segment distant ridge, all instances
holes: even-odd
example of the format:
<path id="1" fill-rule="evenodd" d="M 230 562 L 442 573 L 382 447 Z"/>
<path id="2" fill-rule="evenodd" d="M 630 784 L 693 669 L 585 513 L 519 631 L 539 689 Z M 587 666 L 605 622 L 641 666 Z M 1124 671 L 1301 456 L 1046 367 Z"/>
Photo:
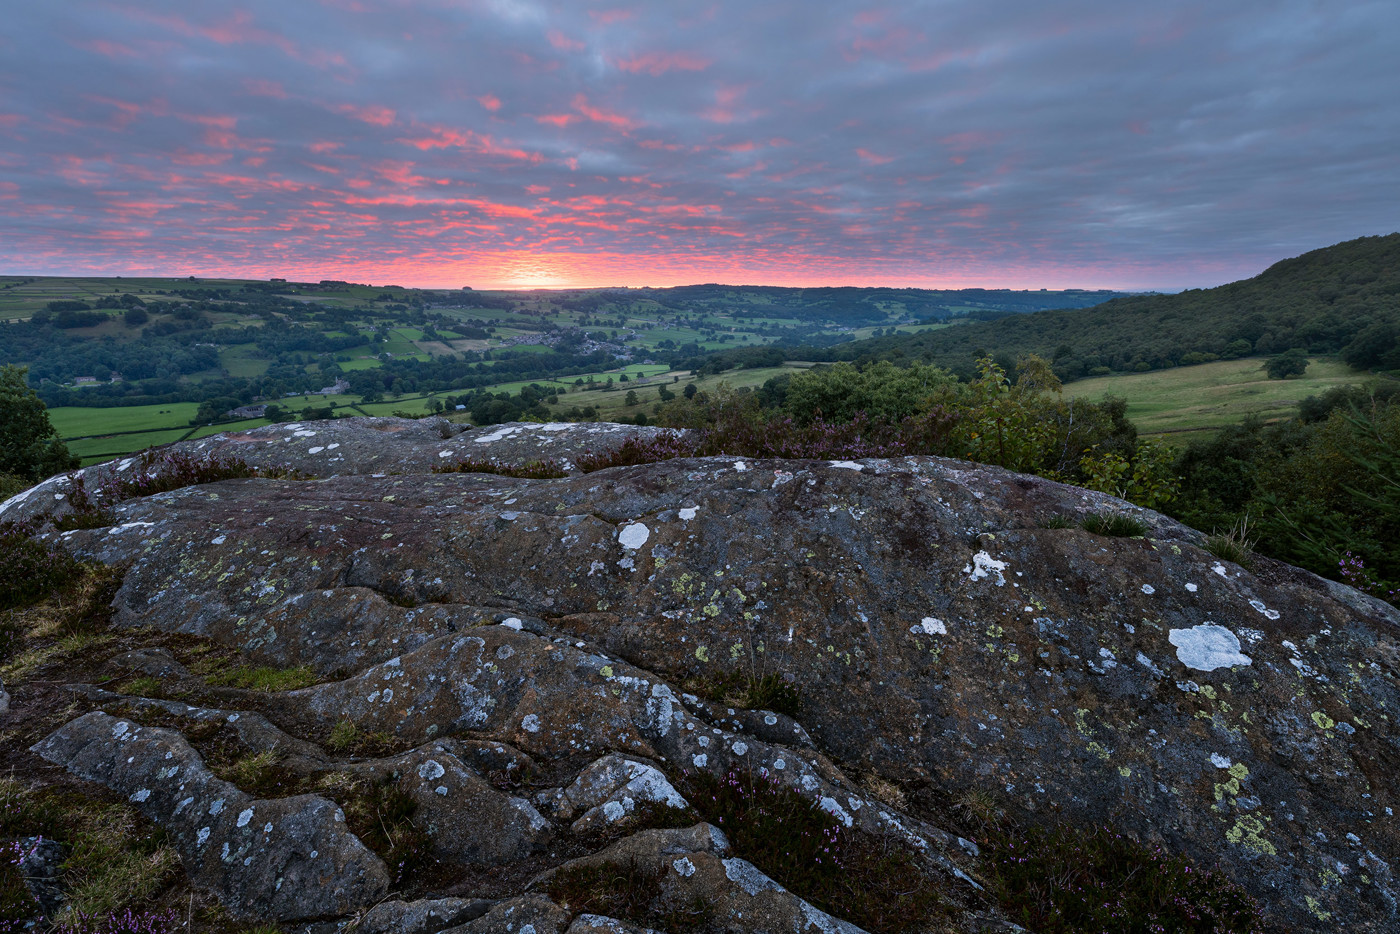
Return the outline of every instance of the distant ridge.
<path id="1" fill-rule="evenodd" d="M 914 335 L 874 338 L 804 353 L 802 347 L 791 350 L 791 359 L 843 360 L 902 359 L 931 362 L 969 373 L 977 356 L 1035 353 L 1053 360 L 1062 379 L 1075 379 L 1099 372 L 1155 369 L 1222 358 L 1276 354 L 1298 346 L 1312 353 L 1339 353 L 1352 366 L 1371 369 L 1400 369 L 1400 233 L 1355 239 L 1279 261 L 1255 277 L 1204 290 L 1190 290 L 1178 294 L 1120 297 L 1086 309 L 1046 310 Z"/>

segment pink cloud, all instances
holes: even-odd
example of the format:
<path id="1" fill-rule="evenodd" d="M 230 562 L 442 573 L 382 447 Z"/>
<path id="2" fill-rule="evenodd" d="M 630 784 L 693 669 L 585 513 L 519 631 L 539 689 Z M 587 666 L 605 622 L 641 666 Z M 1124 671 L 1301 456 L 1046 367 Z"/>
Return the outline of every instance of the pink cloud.
<path id="1" fill-rule="evenodd" d="M 879 165 L 889 164 L 896 157 L 878 154 L 864 148 L 858 148 L 856 152 L 860 159 L 868 164 Z"/>
<path id="2" fill-rule="evenodd" d="M 573 107 L 581 114 L 591 120 L 611 126 L 621 130 L 629 130 L 634 129 L 640 125 L 638 122 L 619 114 L 601 109 L 590 105 L 583 94 L 577 94 L 572 103 Z"/>
<path id="3" fill-rule="evenodd" d="M 563 51 L 582 51 L 585 47 L 585 43 L 570 38 L 560 31 L 556 29 L 550 29 L 547 34 L 547 39 L 553 48 Z"/>
<path id="4" fill-rule="evenodd" d="M 595 22 L 601 25 L 608 25 L 629 20 L 635 17 L 635 11 L 624 9 L 611 9 L 598 11 L 589 10 L 589 15 Z"/>
<path id="5" fill-rule="evenodd" d="M 359 106 L 351 104 L 342 104 L 334 108 L 337 112 L 349 115 L 365 123 L 380 126 L 390 126 L 396 121 L 396 112 L 389 108 L 377 105 Z"/>
<path id="6" fill-rule="evenodd" d="M 643 72 L 656 76 L 669 71 L 702 71 L 712 64 L 712 60 L 686 52 L 667 53 L 663 52 L 649 52 L 626 59 L 615 59 L 614 64 L 620 69 L 633 74 Z"/>
<path id="7" fill-rule="evenodd" d="M 501 106 L 501 101 L 495 95 L 489 94 L 484 94 L 476 98 L 479 103 L 487 110 L 493 113 L 499 110 Z"/>

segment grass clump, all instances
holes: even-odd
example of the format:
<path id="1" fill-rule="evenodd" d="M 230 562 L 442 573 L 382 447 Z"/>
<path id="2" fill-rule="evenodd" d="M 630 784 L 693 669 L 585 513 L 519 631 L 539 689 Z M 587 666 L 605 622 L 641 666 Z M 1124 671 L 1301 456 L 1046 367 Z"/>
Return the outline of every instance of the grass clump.
<path id="1" fill-rule="evenodd" d="M 1015 831 L 995 826 L 981 841 L 993 890 L 1009 919 L 1041 934 L 1082 934 L 1086 932 L 1122 934 L 1155 934 L 1168 931 L 1183 934 L 1264 934 L 1266 929 L 1257 903 L 1241 889 L 1215 872 L 1200 870 L 1181 857 L 1168 854 L 1159 846 L 1143 844 L 1108 827 L 1076 828 L 1060 825 Z"/>
<path id="2" fill-rule="evenodd" d="M 337 755 L 376 756 L 387 756 L 404 750 L 405 742 L 384 731 L 362 732 L 354 722 L 347 718 L 338 721 L 328 734 L 325 744 L 328 749 Z"/>
<path id="3" fill-rule="evenodd" d="M 684 932 L 708 930 L 714 911 L 699 898 L 683 903 L 663 893 L 664 868 L 650 870 L 634 862 L 608 862 L 563 868 L 550 879 L 545 888 L 549 897 L 571 912 L 599 914 L 669 931 Z"/>
<path id="4" fill-rule="evenodd" d="M 706 773 L 687 773 L 682 783 L 685 796 L 705 820 L 721 828 L 729 838 L 734 852 L 804 899 L 875 934 L 893 934 L 922 930 L 942 908 L 936 883 L 904 843 L 891 836 L 871 834 L 845 826 L 807 798 L 768 775 L 746 776 L 732 770 L 722 781 Z"/>
<path id="5" fill-rule="evenodd" d="M 713 675 L 688 679 L 684 686 L 694 693 L 717 703 L 749 710 L 767 710 L 795 717 L 800 710 L 802 701 L 800 689 L 796 685 L 790 684 L 779 674 L 755 674 L 736 671 L 723 676 Z"/>
<path id="6" fill-rule="evenodd" d="M 1149 528 L 1141 519 L 1122 513 L 1111 512 L 1090 514 L 1080 521 L 1080 527 L 1092 534 L 1108 537 L 1119 537 L 1132 538 L 1145 536 Z"/>
<path id="7" fill-rule="evenodd" d="M 165 833 L 140 821 L 134 810 L 124 805 L 106 805 L 69 810 L 64 817 L 73 830 L 70 840 L 72 850 L 63 870 L 69 887 L 70 908 L 77 918 L 107 915 L 125 906 L 142 902 L 161 890 L 179 866 L 178 854 L 166 841 Z"/>
<path id="8" fill-rule="evenodd" d="M 266 667 L 238 666 L 209 676 L 206 680 L 209 685 L 231 687 L 268 693 L 290 691 L 310 686 L 319 682 L 320 678 L 309 665 L 286 669 Z"/>
<path id="9" fill-rule="evenodd" d="M 1212 535 L 1207 538 L 1205 548 L 1208 552 L 1219 559 L 1232 562 L 1247 570 L 1253 566 L 1254 550 L 1255 542 L 1249 537 L 1249 521 L 1247 515 L 1225 532 Z"/>
<path id="10" fill-rule="evenodd" d="M 1053 514 L 1040 517 L 1037 521 L 1038 527 L 1042 529 L 1065 529 L 1077 527 L 1078 523 L 1072 517 L 1064 514 Z"/>
<path id="11" fill-rule="evenodd" d="M 559 479 L 569 475 L 559 463 L 551 459 L 538 459 L 518 464 L 507 464 L 492 460 L 480 460 L 468 458 L 458 462 L 433 468 L 433 473 L 481 473 L 526 479 Z"/>

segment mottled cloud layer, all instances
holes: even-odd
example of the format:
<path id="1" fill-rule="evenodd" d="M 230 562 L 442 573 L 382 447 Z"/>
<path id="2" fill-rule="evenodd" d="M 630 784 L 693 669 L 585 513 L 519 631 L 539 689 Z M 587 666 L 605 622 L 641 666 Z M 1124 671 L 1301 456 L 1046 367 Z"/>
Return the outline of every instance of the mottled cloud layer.
<path id="1" fill-rule="evenodd" d="M 61 3 L 7 3 L 0 39 L 0 272 L 285 276 L 433 285 L 499 286 L 731 282 L 1161 288 L 1210 285 L 1251 274 L 1284 255 L 1400 226 L 1400 5 L 1391 0 L 1194 0 L 1149 4 L 1102 0 L 958 0 L 856 3 L 797 0 L 589 4 L 532 0 L 237 0 L 212 5 L 163 0 L 65 0 Z"/>

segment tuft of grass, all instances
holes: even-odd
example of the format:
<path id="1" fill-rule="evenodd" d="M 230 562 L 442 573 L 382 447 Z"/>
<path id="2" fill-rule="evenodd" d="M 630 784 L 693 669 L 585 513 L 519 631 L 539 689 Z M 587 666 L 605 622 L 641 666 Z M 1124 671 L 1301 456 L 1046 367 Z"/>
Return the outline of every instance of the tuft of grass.
<path id="1" fill-rule="evenodd" d="M 357 738 L 358 726 L 351 720 L 347 718 L 337 722 L 330 732 L 326 744 L 331 751 L 338 753 L 342 753 L 352 748 Z"/>
<path id="2" fill-rule="evenodd" d="M 680 790 L 707 821 L 723 829 L 737 853 L 802 898 L 875 934 L 901 934 L 925 929 L 935 915 L 944 911 L 936 883 L 903 841 L 889 835 L 880 836 L 846 827 L 812 801 L 768 775 L 747 776 L 731 771 L 722 781 L 706 773 L 685 773 Z"/>
<path id="3" fill-rule="evenodd" d="M 164 696 L 163 683 L 157 678 L 150 676 L 140 676 L 125 682 L 119 686 L 120 693 L 130 696 L 153 698 L 160 698 Z"/>
<path id="4" fill-rule="evenodd" d="M 1080 521 L 1080 525 L 1084 530 L 1100 536 L 1133 538 L 1145 536 L 1149 528 L 1144 522 L 1130 515 L 1115 512 L 1090 514 Z"/>
<path id="5" fill-rule="evenodd" d="M 69 891 L 69 909 L 76 918 L 104 916 L 128 905 L 141 903 L 160 891 L 180 865 L 178 855 L 166 841 L 164 832 L 139 821 L 135 811 L 127 805 L 86 806 L 68 811 L 64 820 L 72 827 L 71 854 L 65 864 L 64 873 Z"/>
<path id="6" fill-rule="evenodd" d="M 689 691 L 715 702 L 749 710 L 768 710 L 797 718 L 802 704 L 801 690 L 794 684 L 789 683 L 778 673 L 761 674 L 736 671 L 723 676 L 713 675 L 688 679 L 684 685 Z"/>
<path id="7" fill-rule="evenodd" d="M 1077 527 L 1078 523 L 1072 517 L 1064 514 L 1053 514 L 1045 516 L 1039 517 L 1037 521 L 1038 527 L 1042 529 L 1064 529 Z"/>
<path id="8" fill-rule="evenodd" d="M 342 755 L 373 756 L 383 756 L 402 751 L 405 743 L 384 731 L 361 732 L 356 724 L 348 719 L 341 719 L 331 730 L 325 742 L 326 747 L 334 753 Z"/>
<path id="9" fill-rule="evenodd" d="M 264 750 L 253 755 L 240 758 L 222 772 L 221 777 L 231 782 L 241 789 L 256 794 L 271 776 L 272 772 L 281 760 L 281 756 L 274 750 Z"/>
<path id="10" fill-rule="evenodd" d="M 433 468 L 433 473 L 481 473 L 528 479 L 559 479 L 569 475 L 559 463 L 551 459 L 537 459 L 516 465 L 506 464 L 493 460 L 479 460 L 470 458 L 458 462 Z"/>
<path id="11" fill-rule="evenodd" d="M 1245 516 L 1227 531 L 1209 536 L 1204 546 L 1207 552 L 1220 559 L 1234 563 L 1247 570 L 1253 567 L 1254 549 L 1255 541 L 1249 537 L 1249 518 Z"/>
<path id="12" fill-rule="evenodd" d="M 984 871 L 990 876 L 992 889 L 1008 919 L 1042 934 L 1076 934 L 1087 931 L 1108 931 L 1137 934 L 1171 931 L 1186 934 L 1264 934 L 1265 928 L 1258 904 L 1245 892 L 1216 872 L 1198 869 L 1183 858 L 1166 853 L 1160 846 L 1143 844 L 1108 827 L 1075 828 L 1062 824 L 1021 830 L 994 828 L 979 841 L 985 855 Z"/>
<path id="13" fill-rule="evenodd" d="M 310 666 L 303 666 L 287 669 L 268 667 L 239 666 L 207 677 L 208 685 L 232 687 L 262 692 L 281 692 L 294 690 L 310 686 L 319 682 L 320 678 Z"/>
<path id="14" fill-rule="evenodd" d="M 546 891 L 550 898 L 570 912 L 599 914 L 669 931 L 686 932 L 710 930 L 714 912 L 703 900 L 697 899 L 682 903 L 666 895 L 661 884 L 665 874 L 665 869 L 650 870 L 633 861 L 609 862 L 563 868 L 547 884 Z"/>

